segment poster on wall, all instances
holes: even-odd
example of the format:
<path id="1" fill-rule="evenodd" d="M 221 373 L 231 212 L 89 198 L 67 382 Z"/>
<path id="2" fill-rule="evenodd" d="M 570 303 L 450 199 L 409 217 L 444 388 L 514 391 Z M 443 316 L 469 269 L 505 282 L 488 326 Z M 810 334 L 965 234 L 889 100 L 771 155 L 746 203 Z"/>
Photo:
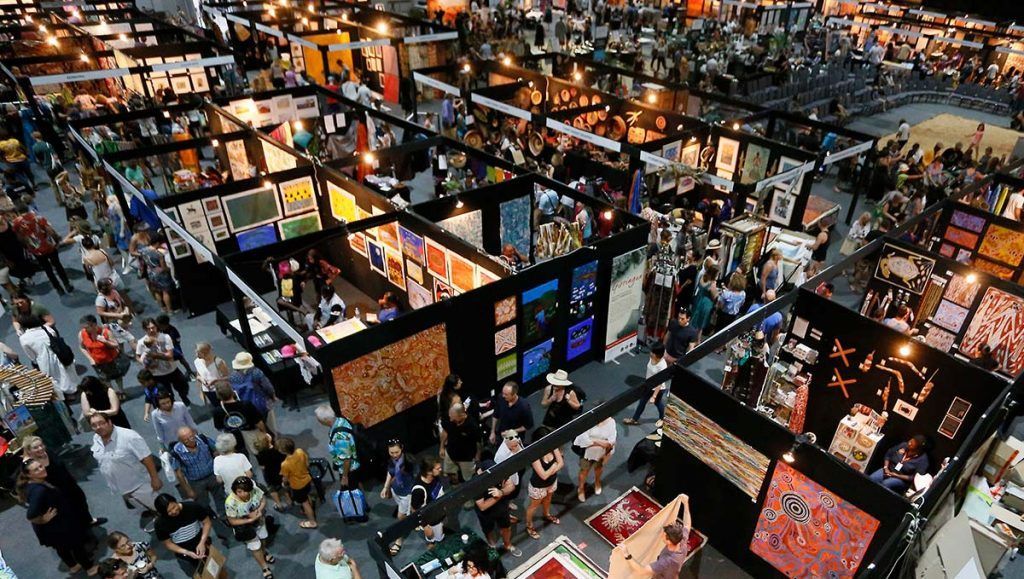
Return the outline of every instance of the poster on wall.
<path id="1" fill-rule="evenodd" d="M 758 182 L 765 178 L 770 152 L 768 148 L 751 143 L 747 147 L 740 177 L 740 183 L 745 184 L 750 184 Z"/>
<path id="2" fill-rule="evenodd" d="M 430 274 L 447 285 L 449 279 L 447 251 L 445 247 L 429 238 L 425 238 L 426 260 L 427 269 Z"/>
<path id="3" fill-rule="evenodd" d="M 584 320 L 569 328 L 568 333 L 566 360 L 571 360 L 590 351 L 592 346 L 593 326 L 593 317 Z"/>
<path id="4" fill-rule="evenodd" d="M 285 150 L 266 141 L 261 140 L 267 171 L 271 173 L 293 169 L 297 166 L 295 157 L 290 153 Z"/>
<path id="5" fill-rule="evenodd" d="M 775 189 L 772 199 L 769 215 L 771 221 L 788 227 L 792 218 L 796 202 L 797 196 L 788 194 L 785 189 Z"/>
<path id="6" fill-rule="evenodd" d="M 228 224 L 233 232 L 241 231 L 277 221 L 282 217 L 282 213 L 279 198 L 275 190 L 271 187 L 264 187 L 222 197 L 222 203 L 228 220 Z"/>
<path id="7" fill-rule="evenodd" d="M 522 308 L 523 342 L 530 343 L 543 338 L 549 336 L 554 324 L 557 314 L 558 280 L 555 279 L 522 293 Z"/>
<path id="8" fill-rule="evenodd" d="M 742 491 L 755 501 L 759 493 L 770 464 L 770 459 L 676 396 L 669 394 L 664 421 L 664 433 L 670 439 Z"/>
<path id="9" fill-rule="evenodd" d="M 500 238 L 502 246 L 510 244 L 524 255 L 529 255 L 530 251 L 531 229 L 531 198 L 528 194 L 502 203 L 499 207 L 500 219 Z"/>
<path id="10" fill-rule="evenodd" d="M 525 384 L 531 380 L 547 373 L 551 367 L 551 356 L 553 345 L 553 339 L 549 339 L 524 352 L 523 357 L 523 371 L 522 382 Z"/>
<path id="11" fill-rule="evenodd" d="M 433 303 L 433 297 L 431 292 L 420 284 L 410 279 L 407 282 L 407 289 L 409 304 L 412 309 L 419 309 L 427 306 Z"/>
<path id="12" fill-rule="evenodd" d="M 387 277 L 390 283 L 398 287 L 404 291 L 406 290 L 406 281 L 404 267 L 404 263 L 401 254 L 385 247 L 385 259 L 387 271 Z"/>
<path id="13" fill-rule="evenodd" d="M 436 395 L 436 384 L 440 384 L 450 372 L 449 367 L 446 326 L 442 323 L 377 350 L 333 369 L 332 376 L 340 407 L 346 417 L 369 428 Z"/>
<path id="14" fill-rule="evenodd" d="M 421 265 L 425 263 L 424 250 L 424 238 L 409 230 L 399 224 L 398 231 L 402 253 L 414 261 Z"/>
<path id="15" fill-rule="evenodd" d="M 331 181 L 327 181 L 327 187 L 332 215 L 335 219 L 349 223 L 353 222 L 357 219 L 356 206 L 356 201 L 354 195 L 343 189 Z"/>
<path id="16" fill-rule="evenodd" d="M 605 348 L 605 362 L 609 361 L 630 350 L 637 344 L 637 326 L 640 314 L 639 309 L 642 297 L 642 285 L 646 263 L 646 248 L 639 248 L 613 258 L 609 294 Z"/>
<path id="17" fill-rule="evenodd" d="M 989 287 L 983 297 L 965 333 L 959 347 L 960 353 L 972 357 L 977 357 L 981 345 L 988 345 L 1000 364 L 1000 372 L 1016 377 L 1024 367 L 1024 300 L 994 287 Z"/>
<path id="18" fill-rule="evenodd" d="M 307 176 L 279 183 L 278 186 L 283 202 L 285 215 L 290 216 L 309 211 L 317 207 L 313 182 L 312 178 Z"/>
<path id="19" fill-rule="evenodd" d="M 234 181 L 240 181 L 251 177 L 251 166 L 248 160 L 244 139 L 239 139 L 225 142 L 225 148 L 228 159 L 230 172 Z"/>
<path id="20" fill-rule="evenodd" d="M 886 244 L 875 270 L 875 277 L 918 295 L 922 293 L 927 283 L 935 264 L 933 259 L 920 255 L 892 245 Z"/>
<path id="21" fill-rule="evenodd" d="M 579 320 L 591 315 L 593 310 L 593 298 L 597 288 L 597 273 L 598 263 L 596 260 L 574 268 L 573 272 L 570 296 L 569 312 L 572 319 Z"/>
<path id="22" fill-rule="evenodd" d="M 320 214 L 316 211 L 283 219 L 278 222 L 282 240 L 288 240 L 321 230 L 321 225 Z"/>
<path id="23" fill-rule="evenodd" d="M 467 292 L 474 289 L 476 280 L 476 266 L 470 261 L 453 252 L 449 252 L 450 283 L 454 289 L 461 293 Z"/>
<path id="24" fill-rule="evenodd" d="M 879 521 L 780 460 L 776 465 L 766 497 L 758 519 L 749 549 L 787 577 L 821 577 L 850 578 L 854 577 L 879 526 Z"/>

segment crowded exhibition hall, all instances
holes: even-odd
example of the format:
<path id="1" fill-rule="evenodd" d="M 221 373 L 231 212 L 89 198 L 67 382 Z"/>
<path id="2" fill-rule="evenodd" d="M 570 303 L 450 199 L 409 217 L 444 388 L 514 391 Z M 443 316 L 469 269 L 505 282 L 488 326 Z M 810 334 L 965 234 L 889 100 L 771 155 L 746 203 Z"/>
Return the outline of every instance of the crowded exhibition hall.
<path id="1" fill-rule="evenodd" d="M 789 578 L 966 579 L 1024 576 L 1024 358 L 1024 25 L 1024 3 L 951 0 L 380 0 L 2 0 L 0 21 L 0 578 L 96 577 L 103 579 L 603 579 Z"/>

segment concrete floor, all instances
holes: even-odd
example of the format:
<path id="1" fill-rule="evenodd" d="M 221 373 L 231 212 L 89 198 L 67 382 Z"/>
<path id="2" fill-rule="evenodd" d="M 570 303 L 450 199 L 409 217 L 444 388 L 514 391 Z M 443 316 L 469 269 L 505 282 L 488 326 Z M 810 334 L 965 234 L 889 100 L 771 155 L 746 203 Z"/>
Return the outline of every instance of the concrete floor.
<path id="1" fill-rule="evenodd" d="M 327 536 L 341 538 L 354 559 L 365 566 L 367 578 L 376 576 L 366 551 L 366 541 L 377 530 L 391 523 L 392 504 L 377 497 L 378 485 L 368 493 L 372 514 L 370 523 L 346 526 L 328 505 L 318 509 L 322 527 L 312 532 L 300 529 L 295 511 L 276 516 L 282 526 L 270 547 L 278 558 L 275 568 L 278 577 L 309 576 L 319 540 Z M 584 550 L 595 561 L 607 565 L 609 550 L 605 542 L 582 523 L 585 519 L 633 485 L 640 485 L 643 471 L 627 474 L 624 463 L 632 446 L 653 428 L 654 409 L 648 409 L 645 423 L 638 427 L 621 427 L 619 455 L 606 472 L 605 493 L 567 511 L 555 510 L 563 524 L 539 527 L 543 539 L 535 542 L 521 532 L 514 540 L 525 553 L 523 560 L 506 556 L 506 566 L 511 569 L 555 537 L 564 534 L 585 545 Z M 102 540 L 107 532 L 120 529 L 135 540 L 153 540 L 143 529 L 138 511 L 129 511 L 107 489 L 88 451 L 92 433 L 75 436 L 75 446 L 62 453 L 88 495 L 94 515 L 110 518 L 96 533 L 101 545 L 96 557 L 107 556 Z M 54 551 L 39 546 L 21 508 L 6 497 L 0 505 L 0 527 L 8 531 L 0 535 L 0 548 L 8 562 L 21 577 L 55 577 L 65 574 Z M 54 314 L 62 334 L 74 337 L 80 316 L 91 312 L 94 295 L 77 262 L 77 251 L 66 250 L 61 257 L 79 291 L 59 299 L 41 274 L 29 293 Z M 639 380 L 643 373 L 645 357 L 626 355 L 614 364 L 591 363 L 571 376 L 589 391 L 591 404 Z M 309 449 L 311 456 L 325 456 L 325 430 L 312 417 L 311 409 L 325 399 L 308 391 L 300 400 L 303 411 L 279 411 L 283 434 L 292 436 L 300 446 Z M 913 123 L 938 113 L 950 111 L 982 121 L 1006 125 L 991 115 L 936 105 L 914 105 L 868 119 L 857 120 L 851 127 L 878 135 L 890 132 L 900 117 Z M 185 336 L 184 349 L 190 353 L 197 341 L 210 341 L 219 355 L 229 360 L 240 348 L 217 331 L 212 314 L 189 319 L 179 315 L 173 320 Z M 217 541 L 216 545 L 227 553 L 232 577 L 259 577 L 258 567 L 235 540 Z M 732 578 L 748 576 L 709 546 L 704 554 L 699 576 Z M 142 421 L 142 402 L 134 386 L 132 399 L 123 405 L 134 427 L 156 448 L 151 427 Z M 47 187 L 42 189 L 37 199 L 41 212 L 53 221 L 58 231 L 66 231 L 66 222 Z M 127 280 L 134 299 L 145 307 L 144 315 L 154 315 L 158 309 L 138 279 Z M 156 546 L 160 559 L 158 568 L 165 577 L 182 576 L 171 556 L 162 546 Z M 698 371 L 717 383 L 721 377 L 721 360 L 710 357 L 697 365 Z M 834 193 L 831 179 L 815 184 L 815 192 L 845 205 L 850 202 L 850 195 Z M 403 564 L 416 556 L 424 546 L 419 536 L 411 536 L 397 560 Z M 7 315 L 0 322 L 0 340 L 21 351 Z M 206 408 L 194 408 L 194 414 L 204 433 L 216 435 Z M 477 524 L 471 512 L 462 512 L 460 522 L 475 528 Z M 570 459 L 562 478 L 567 480 L 576 473 L 575 460 Z M 538 422 L 541 416 L 538 396 L 531 398 Z M 842 223 L 837 230 L 837 241 L 847 228 Z M 840 245 L 838 241 L 832 245 L 832 261 Z M 421 177 L 418 189 L 431 185 Z M 1014 572 L 1006 576 L 1024 576 L 1024 572 Z M 837 288 L 842 295 L 847 288 Z"/>

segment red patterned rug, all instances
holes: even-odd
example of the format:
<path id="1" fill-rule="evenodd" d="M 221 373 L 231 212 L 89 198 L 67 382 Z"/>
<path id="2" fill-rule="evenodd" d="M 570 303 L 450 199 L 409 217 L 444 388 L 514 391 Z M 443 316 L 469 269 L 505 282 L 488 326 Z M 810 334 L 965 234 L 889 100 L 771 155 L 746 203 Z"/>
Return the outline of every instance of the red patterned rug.
<path id="1" fill-rule="evenodd" d="M 660 504 L 636 487 L 632 487 L 625 493 L 611 502 L 603 509 L 586 519 L 585 523 L 611 545 L 617 546 L 634 533 L 663 508 Z M 691 529 L 689 540 L 688 558 L 701 548 L 707 541 L 706 537 L 695 529 Z"/>

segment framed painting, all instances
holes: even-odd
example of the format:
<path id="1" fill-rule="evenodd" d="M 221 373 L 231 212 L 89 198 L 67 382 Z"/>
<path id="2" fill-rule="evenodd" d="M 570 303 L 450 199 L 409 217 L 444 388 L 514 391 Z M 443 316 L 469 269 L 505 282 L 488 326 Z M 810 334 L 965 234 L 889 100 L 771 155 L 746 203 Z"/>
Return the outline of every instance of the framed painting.
<path id="1" fill-rule="evenodd" d="M 719 141 L 717 154 L 715 162 L 715 168 L 730 172 L 735 172 L 738 162 L 740 142 L 736 140 L 720 137 Z"/>
<path id="2" fill-rule="evenodd" d="M 388 281 L 392 284 L 406 292 L 406 281 L 402 254 L 385 247 L 385 261 Z"/>
<path id="3" fill-rule="evenodd" d="M 446 248 L 429 238 L 424 238 L 425 244 L 426 264 L 428 273 L 445 284 L 447 284 L 449 280 L 448 253 Z"/>
<path id="4" fill-rule="evenodd" d="M 888 283 L 907 290 L 919 296 L 923 291 L 934 268 L 935 260 L 890 244 L 886 244 L 875 270 L 875 277 Z"/>
<path id="5" fill-rule="evenodd" d="M 942 300 L 934 313 L 931 317 L 932 322 L 942 327 L 955 333 L 959 332 L 969 312 L 967 309 L 946 300 Z"/>
<path id="6" fill-rule="evenodd" d="M 970 214 L 960 210 L 953 210 L 950 220 L 950 224 L 963 229 L 977 233 L 981 233 L 987 221 L 984 217 Z"/>
<path id="7" fill-rule="evenodd" d="M 989 345 L 1000 364 L 1000 371 L 1014 377 L 1024 368 L 1024 299 L 993 287 L 989 287 L 983 297 L 970 322 L 959 347 L 959 351 L 966 356 L 976 357 L 982 345 Z"/>
<path id="8" fill-rule="evenodd" d="M 312 212 L 283 219 L 277 224 L 280 231 L 282 240 L 288 240 L 321 230 L 321 221 L 319 212 L 314 211 Z"/>
<path id="9" fill-rule="evenodd" d="M 377 228 L 378 232 L 377 235 L 378 241 L 393 251 L 398 252 L 402 251 L 399 239 L 398 225 L 397 220 L 381 225 Z"/>
<path id="10" fill-rule="evenodd" d="M 356 203 L 355 196 L 332 182 L 327 181 L 327 187 L 332 217 L 343 222 L 350 223 L 357 220 Z"/>
<path id="11" fill-rule="evenodd" d="M 500 277 L 486 269 L 477 265 L 476 268 L 476 274 L 475 287 L 480 287 L 500 280 Z"/>
<path id="12" fill-rule="evenodd" d="M 424 239 L 410 230 L 400 225 L 398 227 L 398 235 L 403 255 L 404 254 L 412 260 L 422 265 L 425 263 L 425 256 Z"/>
<path id="13" fill-rule="evenodd" d="M 349 244 L 352 250 L 364 257 L 367 257 L 366 242 L 366 236 L 361 232 L 353 232 L 348 236 Z"/>
<path id="14" fill-rule="evenodd" d="M 985 232 L 978 253 L 983 256 L 1010 266 L 1016 268 L 1024 258 L 1024 233 L 998 225 L 992 224 Z"/>
<path id="15" fill-rule="evenodd" d="M 771 151 L 767 148 L 750 142 L 747 146 L 740 175 L 740 183 L 747 184 L 752 184 L 760 181 L 765 178 Z"/>
<path id="16" fill-rule="evenodd" d="M 476 272 L 476 268 L 474 263 L 455 253 L 449 252 L 450 283 L 455 290 L 462 293 L 470 291 L 475 288 Z"/>
<path id="17" fill-rule="evenodd" d="M 409 304 L 412 309 L 419 309 L 427 306 L 433 303 L 433 296 L 431 291 L 411 279 L 407 279 L 407 289 Z"/>
<path id="18" fill-rule="evenodd" d="M 433 281 L 434 287 L 434 301 L 439 302 L 454 297 L 455 293 L 451 286 L 435 278 Z"/>
<path id="19" fill-rule="evenodd" d="M 369 264 L 371 269 L 381 275 L 387 277 L 386 266 L 384 251 L 384 247 L 375 241 L 368 239 L 366 241 Z"/>
<path id="20" fill-rule="evenodd" d="M 1014 270 L 1006 266 L 984 258 L 976 257 L 971 263 L 972 267 L 990 274 L 1004 280 L 1013 280 Z"/>
<path id="21" fill-rule="evenodd" d="M 700 162 L 699 158 L 700 148 L 700 143 L 696 142 L 691 142 L 681 149 L 679 162 L 684 165 L 690 167 L 697 167 Z"/>
<path id="22" fill-rule="evenodd" d="M 236 233 L 262 225 L 275 222 L 283 217 L 279 196 L 273 188 L 263 187 L 226 196 L 221 198 L 231 230 Z"/>
<path id="23" fill-rule="evenodd" d="M 978 241 L 978 234 L 974 233 L 953 226 L 949 226 L 944 235 L 944 239 L 961 246 L 972 250 L 976 248 Z"/>
<path id="24" fill-rule="evenodd" d="M 530 343 L 546 337 L 550 334 L 558 312 L 557 304 L 558 296 L 558 280 L 554 279 L 522 293 L 522 306 L 523 342 Z"/>
<path id="25" fill-rule="evenodd" d="M 420 265 L 412 260 L 406 259 L 405 266 L 406 264 L 406 274 L 409 279 L 421 284 L 423 283 L 423 271 Z"/>
<path id="26" fill-rule="evenodd" d="M 500 300 L 495 303 L 495 326 L 501 326 L 515 320 L 516 316 L 516 298 L 514 295 Z"/>
<path id="27" fill-rule="evenodd" d="M 257 227 L 238 233 L 236 236 L 240 251 L 246 251 L 275 243 L 279 240 L 277 234 L 274 224 L 268 224 Z"/>

